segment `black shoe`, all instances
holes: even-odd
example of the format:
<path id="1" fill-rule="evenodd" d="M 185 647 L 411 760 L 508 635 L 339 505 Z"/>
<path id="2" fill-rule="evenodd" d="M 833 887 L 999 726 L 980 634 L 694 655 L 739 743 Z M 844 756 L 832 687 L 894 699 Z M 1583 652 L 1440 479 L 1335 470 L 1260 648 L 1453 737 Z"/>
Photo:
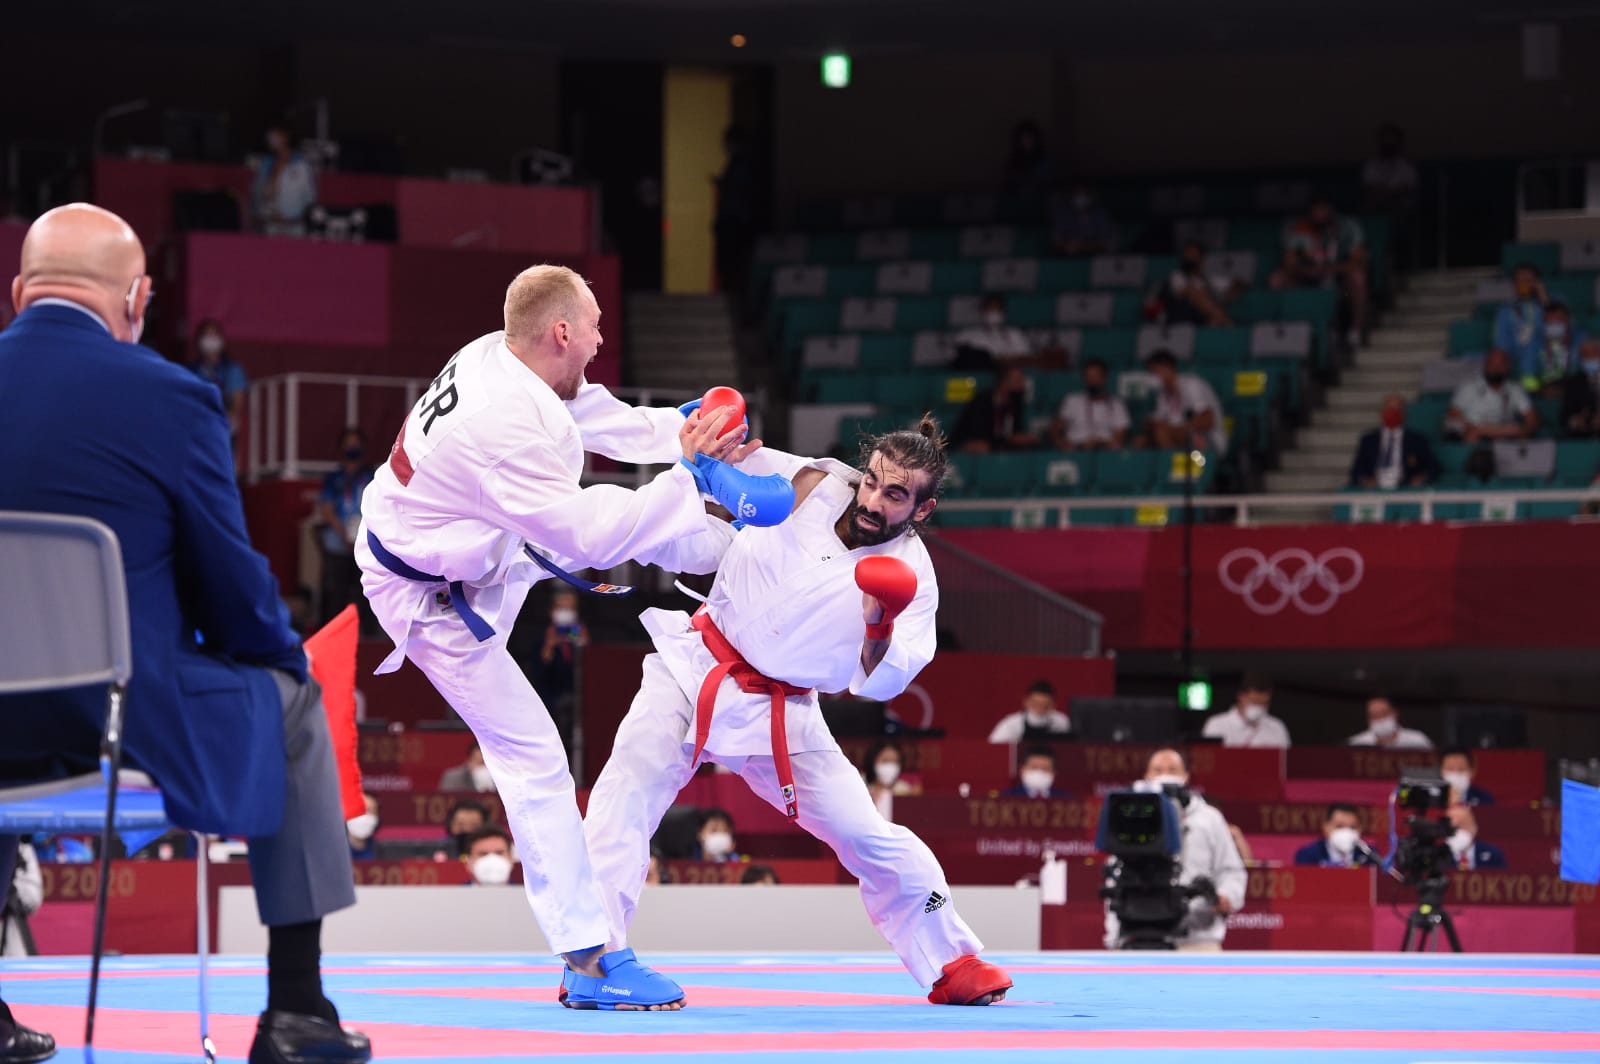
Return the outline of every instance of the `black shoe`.
<path id="1" fill-rule="evenodd" d="M 32 1030 L 22 1026 L 0 1023 L 0 1064 L 30 1064 L 48 1059 L 56 1054 L 56 1045 L 52 1036 Z"/>
<path id="2" fill-rule="evenodd" d="M 319 1017 L 283 1011 L 269 1010 L 262 1013 L 249 1055 L 249 1064 L 364 1064 L 372 1058 L 369 1038 L 358 1032 L 350 1031 Z"/>

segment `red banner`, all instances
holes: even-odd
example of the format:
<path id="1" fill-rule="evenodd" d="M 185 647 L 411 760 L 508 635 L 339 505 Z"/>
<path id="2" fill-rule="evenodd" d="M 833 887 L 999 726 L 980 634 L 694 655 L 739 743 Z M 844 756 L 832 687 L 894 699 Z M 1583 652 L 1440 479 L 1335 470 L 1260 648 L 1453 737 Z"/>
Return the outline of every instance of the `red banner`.
<path id="1" fill-rule="evenodd" d="M 1580 606 L 1600 596 L 1600 533 L 1592 523 L 1528 522 L 1515 524 L 1295 526 L 1243 529 L 1215 524 L 1194 530 L 1194 616 L 1197 646 L 1203 649 L 1393 648 L 1451 646 L 1506 646 L 1592 647 L 1600 644 L 1600 628 L 1588 623 Z M 1182 531 L 1168 530 L 947 530 L 942 536 L 1104 613 L 1108 646 L 1170 649 L 1182 641 Z M 1119 554 L 1122 563 L 1101 572 L 1081 559 Z"/>

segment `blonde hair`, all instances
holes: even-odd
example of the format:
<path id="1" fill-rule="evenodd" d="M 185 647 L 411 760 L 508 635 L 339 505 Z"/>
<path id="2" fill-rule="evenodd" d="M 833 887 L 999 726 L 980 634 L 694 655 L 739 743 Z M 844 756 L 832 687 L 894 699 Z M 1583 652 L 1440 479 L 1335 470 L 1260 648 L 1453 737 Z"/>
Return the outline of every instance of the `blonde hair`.
<path id="1" fill-rule="evenodd" d="M 508 286 L 504 307 L 504 327 L 508 339 L 526 339 L 538 336 L 560 319 L 576 319 L 583 310 L 581 293 L 587 291 L 587 282 L 573 270 L 560 265 L 540 264 L 524 270 Z"/>

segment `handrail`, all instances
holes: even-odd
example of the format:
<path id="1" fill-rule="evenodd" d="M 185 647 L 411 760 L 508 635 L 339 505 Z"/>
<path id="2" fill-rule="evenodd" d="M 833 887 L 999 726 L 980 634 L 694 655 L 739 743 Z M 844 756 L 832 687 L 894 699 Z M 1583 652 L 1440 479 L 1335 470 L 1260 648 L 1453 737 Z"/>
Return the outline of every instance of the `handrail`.
<path id="1" fill-rule="evenodd" d="M 1372 491 L 1227 495 L 1197 494 L 1192 499 L 1195 509 L 1223 509 L 1235 512 L 1234 524 L 1248 528 L 1252 511 L 1288 507 L 1305 507 L 1373 504 L 1420 506 L 1420 519 L 1424 524 L 1434 521 L 1434 506 L 1458 503 L 1481 503 L 1489 501 L 1600 502 L 1600 486 L 1577 489 L 1494 489 L 1488 490 Z M 938 508 L 943 512 L 969 512 L 1004 509 L 1042 519 L 1054 515 L 1064 525 L 1069 523 L 1071 510 L 1102 510 L 1159 507 L 1180 511 L 1184 505 L 1183 495 L 1106 496 L 1041 498 L 943 499 Z"/>
<path id="2" fill-rule="evenodd" d="M 984 583 L 1001 598 L 1006 599 L 1008 611 L 1015 611 L 1023 595 L 1037 606 L 1048 606 L 1070 615 L 1080 622 L 1084 634 L 1078 645 L 1068 648 L 1069 652 L 1093 656 L 1101 654 L 1104 618 L 1101 614 L 991 560 L 956 544 L 936 533 L 926 534 L 925 543 L 933 553 L 946 553 L 982 573 Z M 952 586 L 952 594 L 941 595 L 943 605 L 955 605 L 965 589 Z M 1039 624 L 1032 626 L 1043 634 L 1046 629 L 1065 635 L 1058 624 Z"/>

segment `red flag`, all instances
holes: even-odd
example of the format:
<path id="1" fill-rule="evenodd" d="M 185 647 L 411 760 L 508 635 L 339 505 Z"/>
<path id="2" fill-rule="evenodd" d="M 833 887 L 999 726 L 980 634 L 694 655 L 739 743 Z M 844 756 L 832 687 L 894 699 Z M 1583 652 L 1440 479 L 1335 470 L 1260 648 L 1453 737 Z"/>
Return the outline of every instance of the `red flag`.
<path id="1" fill-rule="evenodd" d="M 350 605 L 303 644 L 311 659 L 311 673 L 322 687 L 323 698 L 340 778 L 340 789 L 344 818 L 349 820 L 366 812 L 357 753 L 357 730 L 355 716 L 355 691 L 359 616 L 355 606 Z"/>

